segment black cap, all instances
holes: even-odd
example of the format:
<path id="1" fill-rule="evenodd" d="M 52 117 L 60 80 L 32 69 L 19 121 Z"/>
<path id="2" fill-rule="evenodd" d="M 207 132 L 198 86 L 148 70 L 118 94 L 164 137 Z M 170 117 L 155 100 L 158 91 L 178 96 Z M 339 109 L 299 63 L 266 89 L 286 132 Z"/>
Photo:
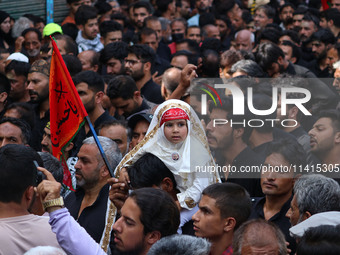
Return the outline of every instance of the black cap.
<path id="1" fill-rule="evenodd" d="M 146 112 L 139 112 L 130 116 L 129 120 L 128 121 L 128 127 L 129 127 L 133 130 L 138 122 L 141 120 L 145 120 L 150 123 L 151 123 L 152 117 L 153 119 L 153 114 Z"/>

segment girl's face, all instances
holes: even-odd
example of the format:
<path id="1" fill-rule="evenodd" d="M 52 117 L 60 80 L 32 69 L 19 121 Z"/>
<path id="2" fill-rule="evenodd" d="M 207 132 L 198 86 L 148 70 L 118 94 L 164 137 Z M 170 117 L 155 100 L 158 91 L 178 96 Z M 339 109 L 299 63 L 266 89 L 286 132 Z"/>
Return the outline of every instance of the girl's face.
<path id="1" fill-rule="evenodd" d="M 168 141 L 169 141 L 174 144 L 180 143 L 180 142 L 184 141 L 187 136 L 188 132 L 188 128 L 187 125 L 186 120 L 182 119 L 177 119 L 179 120 L 171 120 L 164 123 L 164 134 Z"/>
<path id="2" fill-rule="evenodd" d="M 10 21 L 10 17 L 8 17 L 1 23 L 0 27 L 2 31 L 6 34 L 9 33 L 11 26 Z"/>

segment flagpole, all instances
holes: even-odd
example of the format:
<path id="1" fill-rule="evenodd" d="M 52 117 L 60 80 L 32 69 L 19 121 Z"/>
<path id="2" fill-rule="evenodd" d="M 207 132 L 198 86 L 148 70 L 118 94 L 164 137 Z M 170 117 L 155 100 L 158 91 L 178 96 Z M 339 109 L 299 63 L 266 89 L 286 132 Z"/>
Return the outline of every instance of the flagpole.
<path id="1" fill-rule="evenodd" d="M 106 156 L 101 145 L 97 135 L 92 124 L 88 115 L 85 118 L 88 124 L 93 135 L 95 141 L 97 145 L 101 155 L 107 167 L 111 177 L 114 177 L 114 173 L 110 166 Z"/>

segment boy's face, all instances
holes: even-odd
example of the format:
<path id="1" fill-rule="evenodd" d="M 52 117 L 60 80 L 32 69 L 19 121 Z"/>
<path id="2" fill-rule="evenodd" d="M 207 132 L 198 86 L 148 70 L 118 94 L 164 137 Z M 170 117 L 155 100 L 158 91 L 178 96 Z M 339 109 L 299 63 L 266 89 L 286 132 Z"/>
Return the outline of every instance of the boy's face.
<path id="1" fill-rule="evenodd" d="M 96 38 L 99 31 L 98 22 L 96 18 L 94 19 L 89 19 L 85 25 L 83 26 L 82 27 L 82 32 L 83 30 L 82 36 L 86 39 L 92 40 Z"/>
<path id="2" fill-rule="evenodd" d="M 224 232 L 225 220 L 221 217 L 221 213 L 220 209 L 216 205 L 216 201 L 215 199 L 205 195 L 203 195 L 201 200 L 199 204 L 199 210 L 191 217 L 194 222 L 194 226 L 195 236 L 199 237 L 206 238 L 211 241 L 215 240 L 222 236 Z"/>
<path id="3" fill-rule="evenodd" d="M 169 141 L 174 144 L 177 144 L 183 141 L 184 141 L 187 136 L 188 132 L 188 129 L 186 121 L 187 120 L 181 119 L 177 120 L 171 120 L 164 123 L 164 134 L 168 141 Z"/>

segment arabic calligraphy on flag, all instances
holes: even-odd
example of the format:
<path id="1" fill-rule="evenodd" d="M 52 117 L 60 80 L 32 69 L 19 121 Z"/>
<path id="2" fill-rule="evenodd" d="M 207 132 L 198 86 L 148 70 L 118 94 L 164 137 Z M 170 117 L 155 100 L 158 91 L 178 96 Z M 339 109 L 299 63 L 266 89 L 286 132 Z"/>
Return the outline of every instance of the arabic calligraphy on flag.
<path id="1" fill-rule="evenodd" d="M 65 64 L 54 40 L 51 38 L 53 50 L 50 68 L 50 83 L 49 90 L 50 112 L 50 124 L 52 148 L 53 154 L 56 158 L 60 159 L 63 153 L 65 148 L 72 140 L 84 122 L 87 115 L 86 111 L 80 99 L 67 68 Z"/>

